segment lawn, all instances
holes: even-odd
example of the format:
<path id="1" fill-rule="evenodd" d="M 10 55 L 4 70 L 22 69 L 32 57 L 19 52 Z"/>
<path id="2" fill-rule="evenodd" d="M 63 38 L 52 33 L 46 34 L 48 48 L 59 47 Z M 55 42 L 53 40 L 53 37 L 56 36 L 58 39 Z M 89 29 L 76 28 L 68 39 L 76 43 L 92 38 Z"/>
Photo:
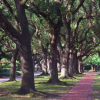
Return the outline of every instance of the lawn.
<path id="1" fill-rule="evenodd" d="M 22 81 L 7 82 L 3 82 L 5 83 L 0 84 L 0 100 L 28 100 L 26 99 L 31 100 L 51 100 L 49 99 L 54 100 L 56 100 L 67 93 L 74 85 L 78 83 L 80 79 L 85 75 L 83 74 L 77 74 L 73 77 L 75 78 L 61 79 L 59 80 L 68 83 L 65 85 L 54 85 L 48 84 L 46 83 L 50 77 L 49 75 L 47 76 L 39 76 L 35 78 L 35 87 L 38 92 L 34 93 L 32 93 L 25 95 L 19 95 L 15 93 L 13 92 L 15 92 L 20 88 L 21 82 Z M 40 91 L 42 92 L 39 92 Z"/>
<path id="2" fill-rule="evenodd" d="M 94 82 L 93 93 L 92 97 L 93 99 L 91 100 L 100 100 L 100 72 L 96 72 L 95 76 L 94 77 Z"/>

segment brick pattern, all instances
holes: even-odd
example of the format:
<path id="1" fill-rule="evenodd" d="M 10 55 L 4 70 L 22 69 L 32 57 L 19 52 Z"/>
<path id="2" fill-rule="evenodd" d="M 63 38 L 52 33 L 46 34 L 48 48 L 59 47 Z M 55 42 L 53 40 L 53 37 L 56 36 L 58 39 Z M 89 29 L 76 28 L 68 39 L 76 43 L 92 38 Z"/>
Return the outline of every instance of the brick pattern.
<path id="1" fill-rule="evenodd" d="M 87 75 L 84 75 L 86 76 L 82 78 L 79 83 L 72 88 L 67 94 L 60 99 L 61 100 L 92 100 L 92 95 L 94 80 L 94 74 L 96 73 L 93 72 L 88 73 Z"/>

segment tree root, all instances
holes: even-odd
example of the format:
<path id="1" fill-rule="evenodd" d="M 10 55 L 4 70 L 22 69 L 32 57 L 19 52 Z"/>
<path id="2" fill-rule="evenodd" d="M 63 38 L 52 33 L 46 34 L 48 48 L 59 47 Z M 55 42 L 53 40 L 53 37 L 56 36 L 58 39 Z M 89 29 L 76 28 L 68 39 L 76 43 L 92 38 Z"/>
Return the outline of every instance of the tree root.
<path id="1" fill-rule="evenodd" d="M 16 93 L 20 95 L 24 95 L 29 93 L 33 93 L 37 91 L 36 90 L 31 88 L 30 89 L 26 88 L 28 89 L 21 88 L 14 93 Z"/>
<path id="2" fill-rule="evenodd" d="M 65 79 L 69 77 L 67 76 L 63 76 L 61 75 L 57 78 L 60 79 Z"/>
<path id="3" fill-rule="evenodd" d="M 57 85 L 69 85 L 65 82 L 63 82 L 59 80 L 59 79 L 55 81 L 56 80 L 49 79 L 47 82 L 47 83 Z"/>

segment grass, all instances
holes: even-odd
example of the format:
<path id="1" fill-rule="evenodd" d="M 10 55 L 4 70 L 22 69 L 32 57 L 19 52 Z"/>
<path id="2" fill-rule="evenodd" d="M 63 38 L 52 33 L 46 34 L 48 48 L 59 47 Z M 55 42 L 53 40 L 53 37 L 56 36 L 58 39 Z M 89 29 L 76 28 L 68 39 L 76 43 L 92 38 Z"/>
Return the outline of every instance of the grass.
<path id="1" fill-rule="evenodd" d="M 92 97 L 93 99 L 91 100 L 100 100 L 100 72 L 96 72 L 95 76 L 94 77 L 94 82 L 93 93 Z"/>
<path id="2" fill-rule="evenodd" d="M 73 77 L 75 78 L 63 79 L 59 79 L 62 81 L 67 83 L 67 85 L 54 85 L 44 83 L 47 82 L 50 77 L 49 75 L 45 76 L 39 76 L 35 78 L 35 87 L 37 91 L 41 91 L 42 93 L 42 94 L 40 93 L 34 94 L 20 95 L 16 94 L 12 94 L 12 93 L 17 91 L 20 87 L 21 83 L 21 81 L 7 82 L 3 82 L 5 83 L 0 84 L 0 100 L 28 100 L 26 99 L 31 100 L 50 100 L 50 99 L 52 100 L 53 98 L 59 98 L 59 96 L 65 95 L 72 87 L 78 83 L 80 79 L 85 75 L 83 74 L 77 74 Z M 53 99 L 55 100 L 57 99 Z"/>

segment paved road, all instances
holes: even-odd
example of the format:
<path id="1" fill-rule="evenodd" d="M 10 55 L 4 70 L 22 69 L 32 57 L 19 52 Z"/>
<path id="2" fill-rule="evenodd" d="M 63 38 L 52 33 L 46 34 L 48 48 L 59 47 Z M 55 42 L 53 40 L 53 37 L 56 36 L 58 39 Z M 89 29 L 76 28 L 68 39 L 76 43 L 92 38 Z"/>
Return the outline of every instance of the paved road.
<path id="1" fill-rule="evenodd" d="M 8 76 L 9 77 L 4 77 L 0 78 L 0 83 L 2 83 L 9 80 L 10 77 Z M 42 73 L 43 72 L 34 72 L 34 77 L 36 77 Z M 20 76 L 16 76 L 16 80 L 21 80 L 23 78 Z"/>

